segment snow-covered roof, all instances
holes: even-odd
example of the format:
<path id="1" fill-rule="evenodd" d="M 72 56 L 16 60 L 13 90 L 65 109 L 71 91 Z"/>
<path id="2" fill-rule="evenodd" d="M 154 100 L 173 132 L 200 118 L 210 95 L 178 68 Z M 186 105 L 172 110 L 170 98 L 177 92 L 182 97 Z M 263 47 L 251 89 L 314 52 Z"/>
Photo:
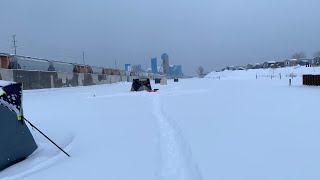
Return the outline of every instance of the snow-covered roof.
<path id="1" fill-rule="evenodd" d="M 0 52 L 0 55 L 9 56 L 11 54 L 5 53 Z"/>
<path id="2" fill-rule="evenodd" d="M 0 80 L 0 87 L 2 87 L 15 83 L 13 82 Z"/>
<path id="3" fill-rule="evenodd" d="M 297 61 L 297 59 L 288 59 L 285 61 Z"/>
<path id="4" fill-rule="evenodd" d="M 245 68 L 243 67 L 237 67 L 238 70 L 245 70 Z"/>
<path id="5" fill-rule="evenodd" d="M 271 64 L 272 63 L 276 63 L 276 61 L 268 61 L 267 63 Z"/>

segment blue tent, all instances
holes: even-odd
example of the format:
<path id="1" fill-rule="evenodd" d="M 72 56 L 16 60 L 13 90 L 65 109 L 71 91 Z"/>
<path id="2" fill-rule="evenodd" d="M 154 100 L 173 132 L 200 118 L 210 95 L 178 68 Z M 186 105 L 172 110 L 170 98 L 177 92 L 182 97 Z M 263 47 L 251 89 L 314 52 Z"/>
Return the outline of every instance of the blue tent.
<path id="1" fill-rule="evenodd" d="M 23 118 L 22 99 L 22 83 L 17 83 L 4 81 L 0 81 L 0 171 L 27 158 L 30 155 L 37 149 L 37 146 L 30 131 L 24 122 Z"/>

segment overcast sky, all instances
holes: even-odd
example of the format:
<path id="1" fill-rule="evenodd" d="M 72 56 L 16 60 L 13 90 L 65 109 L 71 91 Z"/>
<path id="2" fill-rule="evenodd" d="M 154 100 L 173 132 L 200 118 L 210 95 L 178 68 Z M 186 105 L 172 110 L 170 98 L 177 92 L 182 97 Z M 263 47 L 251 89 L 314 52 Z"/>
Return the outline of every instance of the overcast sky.
<path id="1" fill-rule="evenodd" d="M 86 64 L 114 67 L 116 59 L 118 68 L 124 68 L 124 63 L 139 64 L 150 67 L 150 57 L 157 57 L 160 66 L 160 55 L 165 52 L 169 55 L 170 64 L 181 64 L 185 73 L 190 74 L 194 73 L 197 66 L 202 65 L 208 72 L 229 65 L 240 65 L 271 60 L 283 60 L 298 51 L 304 51 L 311 57 L 315 51 L 320 50 L 320 0 L 314 0 L 162 0 L 27 0 L 0 0 L 0 52 L 6 52 L 13 53 L 12 44 L 12 34 L 17 35 L 18 47 L 18 54 L 39 57 L 56 59 L 69 62 L 82 62 L 82 50 L 86 55 Z"/>

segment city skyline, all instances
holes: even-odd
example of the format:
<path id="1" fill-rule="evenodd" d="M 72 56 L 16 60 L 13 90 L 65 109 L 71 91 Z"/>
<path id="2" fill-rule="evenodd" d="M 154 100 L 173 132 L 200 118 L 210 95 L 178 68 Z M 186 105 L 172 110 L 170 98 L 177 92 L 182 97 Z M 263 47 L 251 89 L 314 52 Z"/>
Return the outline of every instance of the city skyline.
<path id="1" fill-rule="evenodd" d="M 35 0 L 23 1 L 14 0 L 1 2 L 3 7 L 0 13 L 0 21 L 5 28 L 0 28 L 0 51 L 14 53 L 12 35 L 16 35 L 17 54 L 27 56 L 61 60 L 69 62 L 82 63 L 82 53 L 85 52 L 86 63 L 97 66 L 115 67 L 115 59 L 119 67 L 127 63 L 136 64 L 149 65 L 149 59 L 155 56 L 159 59 L 160 55 L 164 52 L 168 53 L 173 64 L 180 64 L 184 66 L 186 74 L 195 74 L 197 66 L 203 66 L 206 71 L 218 70 L 231 65 L 242 65 L 273 60 L 278 61 L 288 58 L 296 52 L 305 51 L 310 59 L 315 51 L 320 51 L 318 31 L 320 26 L 317 22 L 320 17 L 317 13 L 320 2 L 315 0 L 300 1 L 296 0 L 272 0 L 265 2 L 250 0 L 239 1 L 235 0 L 229 0 L 225 1 L 217 0 L 184 1 L 180 0 L 174 1 L 153 1 L 139 0 L 134 2 L 126 0 L 117 1 L 113 0 L 107 1 L 96 0 L 88 1 L 81 0 L 77 1 L 72 0 L 68 1 L 59 0 L 53 1 L 45 1 Z M 14 6 L 15 12 L 11 13 Z"/>

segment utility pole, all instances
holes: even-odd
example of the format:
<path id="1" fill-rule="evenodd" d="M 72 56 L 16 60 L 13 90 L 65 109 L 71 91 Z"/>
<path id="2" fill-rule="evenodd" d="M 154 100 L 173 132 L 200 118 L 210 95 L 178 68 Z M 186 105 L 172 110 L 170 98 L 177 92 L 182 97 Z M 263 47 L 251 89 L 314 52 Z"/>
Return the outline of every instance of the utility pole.
<path id="1" fill-rule="evenodd" d="M 115 69 L 117 69 L 117 60 L 115 58 Z"/>
<path id="2" fill-rule="evenodd" d="M 83 62 L 85 66 L 85 52 L 83 50 L 82 54 Z"/>
<path id="3" fill-rule="evenodd" d="M 14 53 L 16 56 L 17 52 L 17 47 L 16 43 L 17 43 L 16 39 L 16 35 L 13 35 L 12 37 L 13 39 L 13 43 Z"/>

